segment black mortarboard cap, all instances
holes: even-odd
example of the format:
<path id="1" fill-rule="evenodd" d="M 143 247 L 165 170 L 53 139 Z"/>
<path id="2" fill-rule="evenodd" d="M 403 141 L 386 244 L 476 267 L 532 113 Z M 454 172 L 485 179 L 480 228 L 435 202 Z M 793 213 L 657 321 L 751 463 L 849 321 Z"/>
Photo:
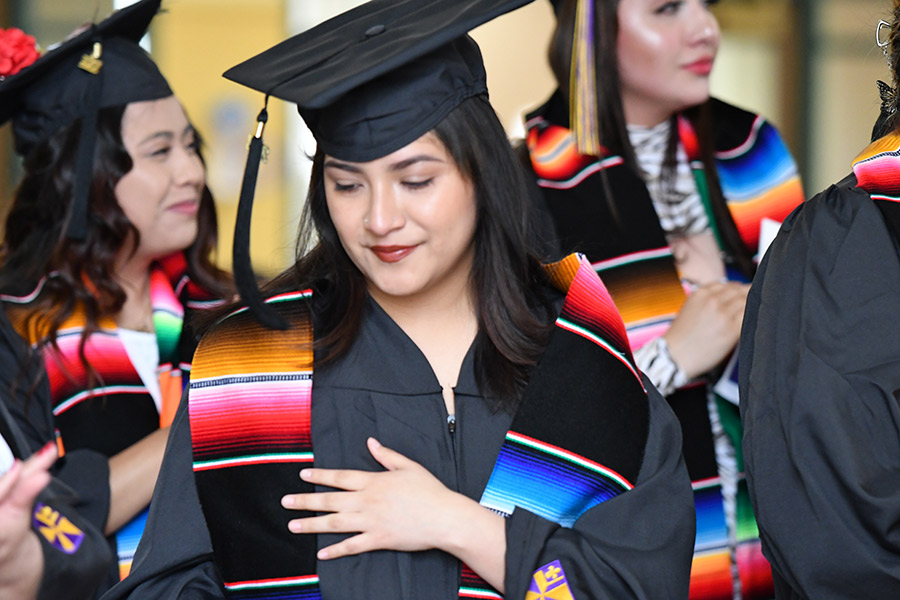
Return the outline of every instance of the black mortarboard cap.
<path id="1" fill-rule="evenodd" d="M 465 99 L 488 91 L 480 50 L 467 32 L 532 0 L 372 0 L 291 38 L 228 70 L 223 76 L 268 95 L 294 102 L 322 151 L 342 160 L 365 163 L 400 149 L 431 130 Z M 262 323 L 274 328 L 285 325 L 262 301 L 250 263 L 249 250 L 250 214 L 262 143 L 260 138 L 267 116 L 264 108 L 251 147 L 242 188 L 235 233 L 233 267 L 237 284 L 244 300 Z"/>
<path id="2" fill-rule="evenodd" d="M 68 237 L 79 240 L 84 237 L 94 146 L 97 109 L 172 96 L 170 87 L 151 58 L 138 44 L 161 5 L 161 0 L 143 0 L 116 12 L 100 23 L 88 25 L 84 31 L 67 40 L 18 73 L 0 81 L 0 125 L 11 119 L 16 151 L 26 157 L 36 145 L 48 139 L 59 130 L 80 118 L 84 119 L 79 145 L 72 211 L 67 230 Z"/>

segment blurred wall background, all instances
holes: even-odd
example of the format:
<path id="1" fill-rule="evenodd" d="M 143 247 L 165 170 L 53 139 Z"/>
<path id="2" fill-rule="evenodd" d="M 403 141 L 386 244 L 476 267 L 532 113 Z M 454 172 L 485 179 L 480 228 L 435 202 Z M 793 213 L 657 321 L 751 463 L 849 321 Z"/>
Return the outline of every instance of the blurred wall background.
<path id="1" fill-rule="evenodd" d="M 714 8 L 723 29 L 723 43 L 712 77 L 713 94 L 745 108 L 763 113 L 781 129 L 800 164 L 808 197 L 847 175 L 854 156 L 867 144 L 880 104 L 874 81 L 891 78 L 884 57 L 875 44 L 875 27 L 880 18 L 890 19 L 890 0 L 723 0 Z M 221 237 L 218 262 L 230 267 L 231 236 L 247 141 L 262 103 L 262 96 L 222 79 L 225 69 L 289 36 L 357 4 L 360 0 L 163 0 L 167 13 L 156 18 L 147 44 L 204 139 L 210 186 L 218 203 Z M 251 237 L 255 268 L 262 274 L 272 275 L 291 263 L 297 218 L 302 207 L 314 143 L 294 108 L 273 98 L 266 134 L 271 156 L 261 170 Z M 492 101 L 511 137 L 522 136 L 522 114 L 542 103 L 555 86 L 544 56 L 554 20 L 549 2 L 540 0 L 474 31 L 485 58 Z M 44 47 L 65 37 L 77 24 L 96 19 L 134 0 L 0 0 L 0 27 L 18 26 L 33 34 Z M 18 177 L 18 160 L 11 151 L 9 126 L 0 128 L 0 214 L 6 211 Z"/>

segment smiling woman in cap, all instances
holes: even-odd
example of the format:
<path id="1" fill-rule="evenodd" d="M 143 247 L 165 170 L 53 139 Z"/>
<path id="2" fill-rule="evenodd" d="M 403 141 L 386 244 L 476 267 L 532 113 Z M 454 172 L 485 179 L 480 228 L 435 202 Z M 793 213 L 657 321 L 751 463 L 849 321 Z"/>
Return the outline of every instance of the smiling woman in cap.
<path id="1" fill-rule="evenodd" d="M 0 253 L 0 291 L 6 313 L 31 349 L 24 366 L 17 362 L 19 349 L 6 338 L 1 347 L 3 399 L 35 449 L 55 437 L 62 453 L 57 475 L 81 494 L 82 512 L 107 534 L 120 557 L 105 586 L 127 574 L 162 457 L 169 424 L 182 394 L 181 369 L 190 362 L 194 340 L 189 328 L 182 328 L 185 313 L 229 291 L 228 278 L 209 262 L 216 238 L 214 209 L 195 132 L 169 86 L 148 54 L 137 43 L 158 11 L 160 0 L 144 0 L 82 29 L 28 66 L 17 60 L 0 80 L 0 122 L 11 121 L 16 150 L 22 156 L 24 173 L 5 224 L 5 237 Z"/>
<path id="2" fill-rule="evenodd" d="M 637 365 L 666 397 L 678 416 L 684 431 L 684 453 L 695 488 L 698 527 L 690 597 L 697 600 L 767 599 L 772 597 L 772 581 L 742 476 L 735 351 L 755 255 L 766 247 L 764 231 L 787 216 L 804 198 L 795 161 L 775 127 L 763 117 L 710 97 L 710 77 L 720 44 L 720 30 L 710 0 L 551 0 L 558 19 L 548 56 L 559 86 L 548 101 L 527 117 L 526 163 L 540 191 L 541 223 L 555 230 L 554 238 L 562 250 L 584 252 L 605 282 L 624 319 Z"/>
<path id="3" fill-rule="evenodd" d="M 318 141 L 296 264 L 259 292 L 246 259 L 240 288 L 250 308 L 232 307 L 203 338 L 196 356 L 187 405 L 179 409 L 136 569 L 108 598 L 210 597 L 221 598 L 522 598 L 677 597 L 686 594 L 693 528 L 691 493 L 680 452 L 678 423 L 654 389 L 645 387 L 626 346 L 623 324 L 592 267 L 575 255 L 544 268 L 528 252 L 527 188 L 502 128 L 489 103 L 481 54 L 467 31 L 528 1 L 375 0 L 298 35 L 228 71 L 226 77 L 295 103 Z M 242 195 L 243 219 L 248 219 L 256 158 L 266 113 L 262 112 Z"/>

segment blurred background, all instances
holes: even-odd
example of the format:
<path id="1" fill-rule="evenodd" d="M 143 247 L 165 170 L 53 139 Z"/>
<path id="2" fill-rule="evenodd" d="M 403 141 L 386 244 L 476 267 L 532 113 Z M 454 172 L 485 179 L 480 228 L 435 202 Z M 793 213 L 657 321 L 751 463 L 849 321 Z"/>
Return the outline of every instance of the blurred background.
<path id="1" fill-rule="evenodd" d="M 808 197 L 846 176 L 855 155 L 866 146 L 880 106 L 875 80 L 891 81 L 885 58 L 875 44 L 875 30 L 879 19 L 890 19 L 891 0 L 722 0 L 713 8 L 722 26 L 723 42 L 712 76 L 713 94 L 769 118 L 782 132 L 799 163 Z M 247 143 L 264 98 L 220 77 L 227 68 L 286 38 L 357 4 L 359 0 L 163 0 L 164 14 L 157 17 L 145 42 L 204 139 L 210 186 L 217 201 L 222 238 L 217 259 L 223 267 L 231 267 L 231 237 Z M 260 275 L 273 275 L 291 263 L 297 219 L 305 198 L 305 189 L 314 143 L 294 108 L 273 98 L 265 140 L 272 150 L 260 173 L 251 237 L 254 266 Z M 492 101 L 511 137 L 523 136 L 523 114 L 543 103 L 555 86 L 544 56 L 554 21 L 549 1 L 540 0 L 474 31 L 485 58 Z M 134 0 L 0 0 L 0 27 L 16 26 L 35 36 L 44 49 L 84 22 L 99 19 Z M 0 214 L 5 214 L 18 178 L 18 158 L 12 153 L 9 126 L 0 127 Z"/>

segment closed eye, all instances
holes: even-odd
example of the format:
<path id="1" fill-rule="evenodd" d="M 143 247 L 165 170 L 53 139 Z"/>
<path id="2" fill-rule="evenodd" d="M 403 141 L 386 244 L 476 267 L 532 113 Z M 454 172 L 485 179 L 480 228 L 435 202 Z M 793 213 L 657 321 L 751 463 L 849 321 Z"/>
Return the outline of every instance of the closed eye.
<path id="1" fill-rule="evenodd" d="M 157 149 L 151 152 L 149 156 L 156 157 L 164 157 L 168 155 L 171 150 L 171 146 L 165 146 Z"/>
<path id="2" fill-rule="evenodd" d="M 402 181 L 402 185 L 406 188 L 414 191 L 426 188 L 434 182 L 434 177 L 419 181 L 414 181 L 406 180 Z"/>
<path id="3" fill-rule="evenodd" d="M 359 188 L 359 184 L 353 183 L 347 183 L 343 184 L 335 181 L 334 188 L 335 192 L 350 192 L 355 190 Z"/>
<path id="4" fill-rule="evenodd" d="M 683 2 L 678 0 L 667 2 L 656 9 L 655 14 L 672 14 L 676 13 L 683 3 Z"/>

